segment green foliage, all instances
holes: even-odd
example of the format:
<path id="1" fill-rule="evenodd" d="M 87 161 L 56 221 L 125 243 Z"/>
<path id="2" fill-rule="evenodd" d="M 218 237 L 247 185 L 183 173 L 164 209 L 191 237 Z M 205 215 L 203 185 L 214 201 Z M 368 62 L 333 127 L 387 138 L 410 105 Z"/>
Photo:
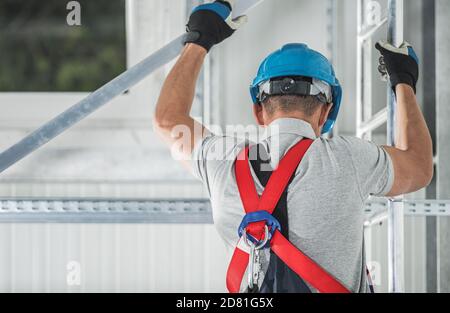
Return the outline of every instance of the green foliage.
<path id="1" fill-rule="evenodd" d="M 89 92 L 98 88 L 121 73 L 126 69 L 125 5 L 125 0 L 79 0 L 81 7 L 81 26 L 68 26 L 66 22 L 68 0 L 0 0 L 0 92 L 53 91 L 76 91 Z"/>

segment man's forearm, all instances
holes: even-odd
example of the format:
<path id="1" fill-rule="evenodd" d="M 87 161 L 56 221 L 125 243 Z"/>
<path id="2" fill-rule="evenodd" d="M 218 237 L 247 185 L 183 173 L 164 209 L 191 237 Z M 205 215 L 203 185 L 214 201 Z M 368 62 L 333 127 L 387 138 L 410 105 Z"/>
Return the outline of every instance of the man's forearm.
<path id="1" fill-rule="evenodd" d="M 220 43 L 232 35 L 248 19 L 245 15 L 232 20 L 232 12 L 234 1 L 228 0 L 221 0 L 198 6 L 191 13 L 186 28 L 188 33 L 196 36 L 190 36 L 181 55 L 165 81 L 158 100 L 154 117 L 154 129 L 172 149 L 173 156 L 184 162 L 191 159 L 193 148 L 204 138 L 205 128 L 191 117 L 190 113 L 195 94 L 196 83 L 207 52 L 215 45 Z"/>
<path id="2" fill-rule="evenodd" d="M 206 50 L 199 46 L 194 44 L 187 44 L 179 59 L 169 74 L 165 81 L 159 98 L 156 106 L 155 119 L 159 126 L 165 128 L 171 128 L 189 116 L 195 94 L 196 83 L 206 55 Z"/>
<path id="3" fill-rule="evenodd" d="M 397 103 L 396 122 L 396 135 L 395 148 L 389 147 L 385 147 L 393 160 L 395 173 L 398 177 L 390 195 L 397 195 L 411 192 L 420 189 L 429 184 L 433 175 L 433 154 L 431 137 L 423 115 L 420 109 L 413 88 L 405 84 L 400 84 L 396 86 Z"/>
<path id="4" fill-rule="evenodd" d="M 420 109 L 415 95 L 413 90 L 409 85 L 401 84 L 396 86 L 397 102 L 396 129 L 396 147 L 401 150 L 408 151 L 416 154 L 418 158 L 422 158 L 426 165 L 432 161 L 432 143 L 431 136 L 423 115 Z"/>
<path id="5" fill-rule="evenodd" d="M 187 44 L 179 59 L 169 74 L 165 81 L 159 98 L 157 104 L 154 119 L 154 129 L 163 139 L 168 146 L 172 149 L 173 157 L 185 163 L 190 160 L 193 149 L 198 141 L 202 140 L 204 133 L 204 127 L 193 119 L 190 114 L 195 93 L 196 84 L 206 53 L 205 49 L 195 44 Z"/>
<path id="6" fill-rule="evenodd" d="M 380 41 L 375 45 L 376 49 L 380 51 L 381 56 L 379 69 L 382 74 L 389 76 L 390 85 L 394 89 L 397 98 L 395 147 L 383 147 L 388 153 L 394 169 L 394 182 L 388 196 L 396 196 L 409 193 L 414 192 L 425 187 L 431 182 L 433 175 L 433 154 L 431 137 L 423 115 L 418 105 L 415 93 L 417 84 L 419 77 L 419 60 L 412 46 L 405 41 L 398 47 L 386 42 Z"/>

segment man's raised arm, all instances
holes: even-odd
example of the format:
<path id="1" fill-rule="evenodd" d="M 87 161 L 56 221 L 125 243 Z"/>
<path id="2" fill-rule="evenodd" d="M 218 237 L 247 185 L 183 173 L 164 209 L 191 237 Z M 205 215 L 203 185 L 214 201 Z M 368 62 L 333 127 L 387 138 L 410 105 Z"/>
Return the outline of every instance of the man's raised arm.
<path id="1" fill-rule="evenodd" d="M 418 59 L 414 51 L 410 45 L 405 42 L 399 49 L 386 43 L 381 42 L 375 47 L 382 53 L 386 67 L 388 73 L 397 98 L 396 127 L 396 134 L 395 147 L 384 147 L 390 156 L 393 162 L 395 180 L 389 196 L 396 196 L 409 193 L 414 192 L 427 186 L 431 182 L 433 175 L 433 152 L 431 136 L 423 115 L 418 105 L 415 93 L 417 80 L 419 75 L 418 63 Z"/>
<path id="2" fill-rule="evenodd" d="M 189 160 L 193 149 L 198 141 L 203 139 L 204 127 L 195 121 L 190 115 L 195 92 L 196 83 L 206 55 L 212 47 L 229 37 L 247 20 L 245 15 L 232 20 L 232 10 L 234 1 L 228 0 L 226 1 L 216 1 L 212 3 L 199 6 L 194 9 L 187 24 L 187 31 L 192 35 L 180 57 L 166 79 L 157 103 L 154 119 L 154 127 L 156 132 L 160 134 L 169 146 L 182 154 L 179 158 L 183 160 Z"/>

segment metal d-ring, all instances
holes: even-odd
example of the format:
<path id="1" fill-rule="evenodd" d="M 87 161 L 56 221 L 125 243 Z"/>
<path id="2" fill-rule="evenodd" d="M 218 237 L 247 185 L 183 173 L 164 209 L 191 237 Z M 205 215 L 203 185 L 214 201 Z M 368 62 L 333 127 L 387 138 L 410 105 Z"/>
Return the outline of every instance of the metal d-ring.
<path id="1" fill-rule="evenodd" d="M 243 234 L 244 242 L 249 248 L 253 248 L 253 246 L 255 250 L 260 250 L 265 247 L 269 239 L 269 230 L 267 225 L 265 225 L 265 230 L 264 239 L 257 244 L 259 245 L 256 245 L 248 239 L 247 233 L 245 230 Z"/>

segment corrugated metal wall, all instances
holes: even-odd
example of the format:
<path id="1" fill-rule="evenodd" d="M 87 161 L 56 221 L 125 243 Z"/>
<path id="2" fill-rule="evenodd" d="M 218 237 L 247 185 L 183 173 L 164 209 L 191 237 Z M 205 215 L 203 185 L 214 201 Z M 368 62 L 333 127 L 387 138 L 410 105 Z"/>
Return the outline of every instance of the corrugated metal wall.
<path id="1" fill-rule="evenodd" d="M 419 217 L 407 217 L 405 220 L 405 286 L 406 292 L 426 292 L 426 261 L 425 222 L 425 218 Z M 365 231 L 367 259 L 368 266 L 372 273 L 377 292 L 388 292 L 388 275 L 387 252 L 387 222 L 382 224 L 373 226 Z"/>
<path id="2" fill-rule="evenodd" d="M 226 257 L 223 245 L 212 226 L 196 225 L 78 225 L 55 224 L 48 225 L 22 224 L 1 224 L 0 229 L 0 292 L 225 292 Z"/>

